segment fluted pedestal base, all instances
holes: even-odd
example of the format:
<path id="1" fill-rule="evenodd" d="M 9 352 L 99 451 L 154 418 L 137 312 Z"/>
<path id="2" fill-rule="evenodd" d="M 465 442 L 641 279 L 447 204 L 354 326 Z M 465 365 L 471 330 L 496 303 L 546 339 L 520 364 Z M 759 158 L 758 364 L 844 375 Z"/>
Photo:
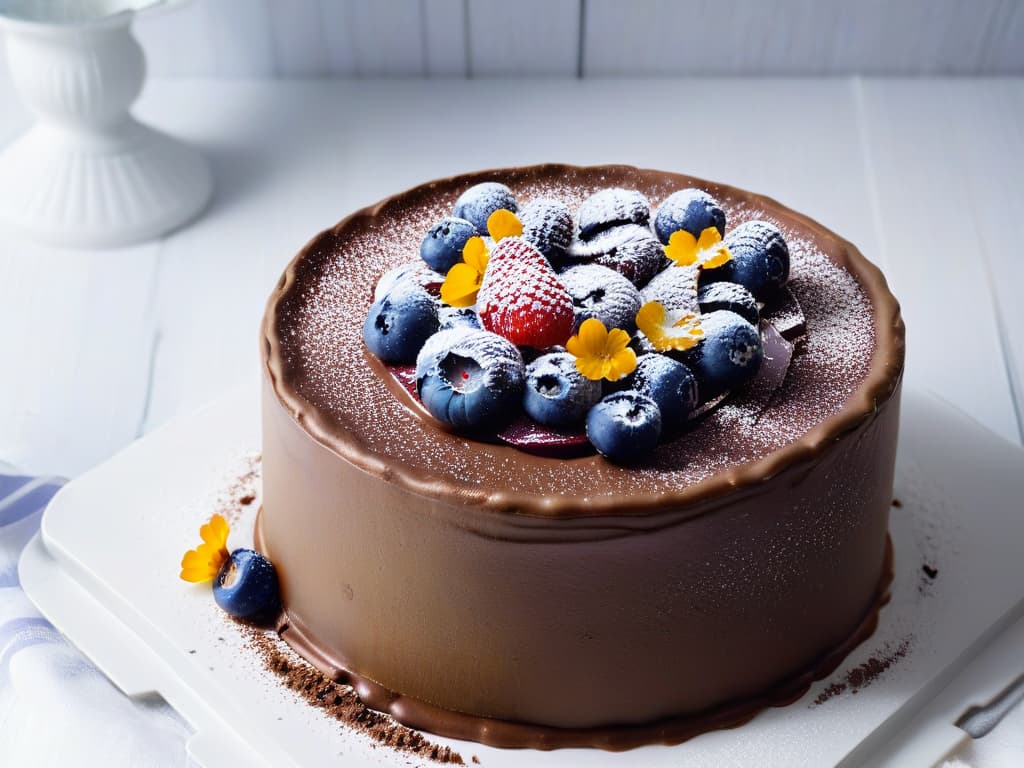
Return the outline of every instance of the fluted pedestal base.
<path id="1" fill-rule="evenodd" d="M 112 130 L 99 133 L 71 132 L 42 122 L 0 153 L 0 221 L 41 241 L 61 245 L 85 247 L 114 247 L 151 239 L 184 224 L 205 208 L 212 190 L 212 176 L 206 160 L 197 152 L 166 135 L 130 119 Z"/>

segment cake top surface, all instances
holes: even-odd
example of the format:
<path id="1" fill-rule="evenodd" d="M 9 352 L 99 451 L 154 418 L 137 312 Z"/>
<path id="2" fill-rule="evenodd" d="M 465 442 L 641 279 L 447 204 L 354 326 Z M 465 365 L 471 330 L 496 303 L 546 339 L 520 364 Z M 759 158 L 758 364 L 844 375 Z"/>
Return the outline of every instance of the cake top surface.
<path id="1" fill-rule="evenodd" d="M 806 218 L 758 195 L 684 176 L 619 166 L 594 167 L 538 166 L 447 179 L 410 190 L 357 213 L 313 239 L 291 265 L 270 300 L 264 331 L 271 384 L 282 403 L 321 442 L 369 471 L 387 475 L 422 494 L 541 516 L 587 516 L 604 510 L 655 509 L 672 497 L 682 504 L 748 484 L 824 449 L 830 438 L 859 424 L 893 391 L 902 368 L 902 321 L 880 273 L 846 242 Z M 640 191 L 655 206 L 673 192 L 691 186 L 709 191 L 725 209 L 730 230 L 749 220 L 766 220 L 780 229 L 788 243 L 791 261 L 789 287 L 801 306 L 807 329 L 778 389 L 767 399 L 754 387 L 737 392 L 676 439 L 660 443 L 640 466 L 623 467 L 594 456 L 566 459 L 543 458 L 444 431 L 406 406 L 363 343 L 362 327 L 378 278 L 388 270 L 417 258 L 425 231 L 447 214 L 464 189 L 484 179 L 508 184 L 521 205 L 539 197 L 561 200 L 575 214 L 581 202 L 602 188 L 619 187 Z"/>

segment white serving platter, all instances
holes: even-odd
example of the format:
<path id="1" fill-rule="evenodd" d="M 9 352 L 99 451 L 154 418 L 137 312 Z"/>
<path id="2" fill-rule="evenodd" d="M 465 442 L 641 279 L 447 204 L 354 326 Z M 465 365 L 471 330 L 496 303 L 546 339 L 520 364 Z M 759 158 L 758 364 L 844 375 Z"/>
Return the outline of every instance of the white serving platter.
<path id="1" fill-rule="evenodd" d="M 20 565 L 21 584 L 43 613 L 76 644 L 130 697 L 160 694 L 196 727 L 188 749 L 200 765 L 325 765 L 348 764 L 408 765 L 417 759 L 380 746 L 302 703 L 260 664 L 238 627 L 219 614 L 207 587 L 185 585 L 177 576 L 181 554 L 196 544 L 198 527 L 215 509 L 210 501 L 239 457 L 259 448 L 259 413 L 255 385 L 161 429 L 62 488 L 44 515 L 40 534 L 24 552 Z M 895 497 L 903 504 L 891 514 L 896 570 L 892 602 L 882 611 L 879 629 L 834 672 L 791 706 L 769 709 L 741 728 L 708 733 L 674 747 L 651 746 L 619 754 L 587 749 L 532 752 L 495 749 L 468 742 L 432 739 L 489 768 L 524 765 L 559 766 L 849 766 L 874 758 L 990 639 L 1024 612 L 1024 512 L 1024 451 L 996 436 L 933 395 L 904 393 Z M 871 658 L 888 653 L 905 643 L 906 654 L 869 685 L 814 704 L 822 690 Z M 912 754 L 935 762 L 964 735 L 955 728 L 939 726 L 925 729 Z M 255 502 L 231 532 L 230 547 L 250 544 Z M 924 564 L 939 570 L 933 579 L 923 573 Z"/>

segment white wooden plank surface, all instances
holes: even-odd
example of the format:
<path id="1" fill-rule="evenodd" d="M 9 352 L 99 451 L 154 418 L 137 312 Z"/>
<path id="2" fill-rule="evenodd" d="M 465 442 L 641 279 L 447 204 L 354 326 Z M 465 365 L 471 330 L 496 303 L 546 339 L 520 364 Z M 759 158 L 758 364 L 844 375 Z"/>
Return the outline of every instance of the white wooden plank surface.
<path id="1" fill-rule="evenodd" d="M 855 95 L 862 101 L 868 173 L 873 180 L 881 249 L 894 293 L 903 300 L 907 331 L 907 379 L 933 387 L 998 433 L 1018 442 L 1022 439 L 1007 374 L 990 363 L 1003 357 L 1002 327 L 991 299 L 989 265 L 992 249 L 986 247 L 981 219 L 976 212 L 990 206 L 1012 217 L 1000 218 L 1001 227 L 1023 214 L 1020 182 L 1012 176 L 1013 153 L 1019 157 L 1022 144 L 1004 146 L 1011 154 L 990 157 L 1003 167 L 990 169 L 1003 183 L 972 185 L 971 178 L 981 181 L 971 163 L 967 142 L 986 142 L 991 133 L 966 135 L 964 122 L 954 114 L 977 103 L 957 98 L 974 87 L 950 82 L 896 84 L 885 81 L 856 82 Z M 999 269 L 1001 281 L 1007 282 L 1005 269 Z M 1022 329 L 1013 329 L 1019 340 Z M 1014 272 L 1023 275 L 1019 263 Z"/>
<path id="2" fill-rule="evenodd" d="M 471 76 L 533 75 L 556 76 L 573 76 L 578 75 L 580 26 L 580 0 L 474 0 L 466 3 L 469 44 L 469 72 Z"/>

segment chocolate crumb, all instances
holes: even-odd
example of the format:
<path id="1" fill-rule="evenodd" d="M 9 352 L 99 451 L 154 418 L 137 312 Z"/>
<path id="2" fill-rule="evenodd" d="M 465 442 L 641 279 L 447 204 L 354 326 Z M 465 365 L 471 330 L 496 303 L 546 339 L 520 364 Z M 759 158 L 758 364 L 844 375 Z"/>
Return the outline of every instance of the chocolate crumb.
<path id="1" fill-rule="evenodd" d="M 247 643 L 255 652 L 265 667 L 279 676 L 287 687 L 298 694 L 306 703 L 319 709 L 339 722 L 361 732 L 378 745 L 444 764 L 465 765 L 462 756 L 450 748 L 432 742 L 419 732 L 401 725 L 388 715 L 369 708 L 365 705 L 351 686 L 341 684 L 331 679 L 283 646 L 275 634 L 240 625 L 247 636 Z"/>
<path id="2" fill-rule="evenodd" d="M 902 508 L 903 506 L 902 502 L 898 499 L 894 498 L 892 501 L 892 506 L 896 508 Z"/>
<path id="3" fill-rule="evenodd" d="M 926 563 L 922 565 L 922 570 L 926 576 L 930 579 L 935 579 L 938 574 L 938 570 Z"/>
<path id="4" fill-rule="evenodd" d="M 479 758 L 475 755 L 474 754 L 471 758 L 471 759 L 474 764 L 480 764 L 480 762 Z"/>
<path id="5" fill-rule="evenodd" d="M 906 637 L 894 647 L 887 643 L 877 654 L 848 672 L 843 680 L 832 683 L 823 690 L 814 701 L 813 705 L 821 705 L 830 699 L 847 691 L 854 695 L 872 683 L 894 664 L 899 660 L 905 657 L 911 645 L 912 637 Z"/>
<path id="6" fill-rule="evenodd" d="M 246 506 L 250 505 L 255 499 L 255 494 L 251 493 L 247 493 L 239 499 L 239 504 Z"/>

